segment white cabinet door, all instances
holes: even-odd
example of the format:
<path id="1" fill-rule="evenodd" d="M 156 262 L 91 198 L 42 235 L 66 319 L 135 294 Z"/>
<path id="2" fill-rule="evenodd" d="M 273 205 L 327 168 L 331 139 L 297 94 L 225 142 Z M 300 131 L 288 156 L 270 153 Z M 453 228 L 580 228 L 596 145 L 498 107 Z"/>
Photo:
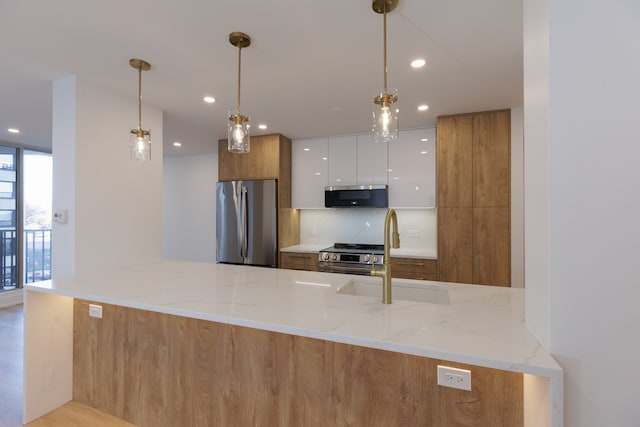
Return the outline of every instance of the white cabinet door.
<path id="1" fill-rule="evenodd" d="M 335 186 L 346 185 L 353 185 L 357 184 L 357 135 L 343 136 L 329 139 L 329 185 Z"/>
<path id="2" fill-rule="evenodd" d="M 324 188 L 328 183 L 328 138 L 319 138 L 317 139 L 295 140 L 292 143 L 292 208 L 324 208 Z"/>
<path id="3" fill-rule="evenodd" d="M 430 128 L 416 129 L 400 131 L 398 141 L 389 144 L 389 203 L 391 207 L 435 207 L 436 173 L 435 127 Z"/>
<path id="4" fill-rule="evenodd" d="M 388 150 L 389 144 L 374 142 L 371 132 L 366 134 L 359 134 L 357 138 L 357 183 L 361 185 L 376 184 L 388 184 L 388 176 L 387 172 L 388 164 Z"/>

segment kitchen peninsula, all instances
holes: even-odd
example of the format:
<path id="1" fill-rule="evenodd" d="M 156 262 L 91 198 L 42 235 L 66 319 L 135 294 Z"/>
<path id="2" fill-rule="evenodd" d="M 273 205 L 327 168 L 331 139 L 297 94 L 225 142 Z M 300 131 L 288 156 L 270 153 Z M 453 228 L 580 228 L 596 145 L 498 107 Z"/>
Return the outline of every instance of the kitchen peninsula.
<path id="1" fill-rule="evenodd" d="M 241 416 L 245 420 L 277 420 L 276 425 L 295 425 L 311 419 L 345 424 L 362 422 L 356 417 L 366 411 L 372 416 L 394 416 L 390 421 L 425 419 L 425 415 L 481 418 L 477 400 L 489 406 L 506 402 L 513 396 L 478 392 L 491 385 L 500 390 L 510 381 L 500 375 L 524 374 L 524 408 L 514 408 L 526 426 L 561 425 L 562 371 L 524 325 L 524 290 L 434 282 L 404 281 L 447 290 L 450 304 L 420 303 L 395 299 L 392 305 L 382 305 L 378 298 L 336 294 L 338 290 L 356 277 L 348 275 L 201 263 L 166 261 L 100 272 L 88 277 L 65 278 L 25 285 L 25 423 L 72 399 L 140 425 L 164 425 L 174 414 L 191 414 L 186 425 L 199 425 L 226 416 Z M 472 370 L 472 397 L 435 385 L 432 361 Z M 315 403 L 327 395 L 332 413 L 314 413 Z M 380 414 L 396 395 L 401 397 L 395 414 Z M 527 384 L 543 382 L 548 393 L 529 393 Z M 89 317 L 89 303 L 102 307 L 101 318 Z M 437 405 L 447 405 L 447 397 L 458 402 L 438 413 Z M 374 395 L 383 386 L 396 386 L 400 388 Z M 358 397 L 363 388 L 375 388 L 371 395 Z M 242 408 L 237 401 L 250 397 L 252 404 Z M 425 393 L 421 397 L 414 393 L 410 382 Z M 187 395 L 173 396 L 170 390 L 180 390 Z M 528 417 L 527 411 L 541 411 Z M 209 355 L 218 356 L 214 364 Z"/>

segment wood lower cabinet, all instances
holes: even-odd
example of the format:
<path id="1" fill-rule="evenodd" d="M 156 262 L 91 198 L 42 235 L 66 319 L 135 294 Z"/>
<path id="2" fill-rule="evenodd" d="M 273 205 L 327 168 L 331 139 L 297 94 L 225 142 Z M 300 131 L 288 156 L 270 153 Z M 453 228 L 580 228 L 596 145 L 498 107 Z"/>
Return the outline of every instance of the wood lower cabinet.
<path id="1" fill-rule="evenodd" d="M 397 278 L 424 280 L 438 280 L 438 261 L 429 259 L 391 257 L 391 271 L 392 277 Z"/>
<path id="2" fill-rule="evenodd" d="M 280 268 L 297 270 L 318 271 L 318 253 L 310 253 L 288 252 L 281 252 L 280 257 Z"/>
<path id="3" fill-rule="evenodd" d="M 524 423 L 524 393 L 523 374 L 451 362 L 371 348 L 100 303 L 103 307 L 103 319 L 96 319 L 88 316 L 88 301 L 75 300 L 73 326 L 73 400 L 142 427 L 207 426 L 429 426 L 448 427 L 467 426 L 522 427 Z M 438 364 L 472 370 L 472 392 L 437 386 L 437 368 Z"/>
<path id="4" fill-rule="evenodd" d="M 473 283 L 503 286 L 510 286 L 510 277 L 511 273 L 510 264 L 510 212 L 508 207 L 479 207 L 473 209 L 473 245 Z"/>
<path id="5" fill-rule="evenodd" d="M 438 243 L 439 281 L 463 283 L 473 283 L 473 219 L 472 215 L 473 211 L 471 207 L 461 207 L 457 208 L 438 208 Z"/>

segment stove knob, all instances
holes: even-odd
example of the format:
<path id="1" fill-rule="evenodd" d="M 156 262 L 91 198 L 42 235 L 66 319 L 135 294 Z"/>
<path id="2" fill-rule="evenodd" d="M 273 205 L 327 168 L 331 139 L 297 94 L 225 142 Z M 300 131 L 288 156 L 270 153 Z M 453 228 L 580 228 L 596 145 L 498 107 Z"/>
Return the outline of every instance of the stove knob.
<path id="1" fill-rule="evenodd" d="M 378 256 L 374 256 L 373 261 L 375 265 L 376 262 L 377 264 L 379 260 Z"/>
<path id="2" fill-rule="evenodd" d="M 333 254 L 331 258 L 333 261 L 336 261 L 338 258 L 337 254 Z"/>
<path id="3" fill-rule="evenodd" d="M 370 261 L 371 257 L 371 255 L 367 254 L 365 255 L 364 256 L 364 261 L 368 263 Z"/>
<path id="4" fill-rule="evenodd" d="M 326 252 L 322 254 L 322 260 L 324 261 L 328 261 L 329 259 L 329 253 L 326 253 Z"/>

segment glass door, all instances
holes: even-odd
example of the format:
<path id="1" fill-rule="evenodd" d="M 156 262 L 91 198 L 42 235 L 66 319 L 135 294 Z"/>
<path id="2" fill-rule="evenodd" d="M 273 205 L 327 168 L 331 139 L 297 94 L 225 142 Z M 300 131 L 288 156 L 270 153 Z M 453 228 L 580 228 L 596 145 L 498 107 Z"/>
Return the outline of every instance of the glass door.
<path id="1" fill-rule="evenodd" d="M 18 252 L 17 231 L 17 198 L 18 194 L 17 187 L 17 159 L 18 149 L 13 147 L 0 146 L 0 291 L 13 290 L 19 286 L 18 280 L 17 257 Z"/>
<path id="2" fill-rule="evenodd" d="M 24 284 L 51 279 L 51 242 L 52 198 L 52 155 L 48 153 L 25 150 L 23 155 L 24 163 L 23 177 L 24 225 Z"/>

